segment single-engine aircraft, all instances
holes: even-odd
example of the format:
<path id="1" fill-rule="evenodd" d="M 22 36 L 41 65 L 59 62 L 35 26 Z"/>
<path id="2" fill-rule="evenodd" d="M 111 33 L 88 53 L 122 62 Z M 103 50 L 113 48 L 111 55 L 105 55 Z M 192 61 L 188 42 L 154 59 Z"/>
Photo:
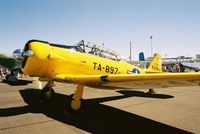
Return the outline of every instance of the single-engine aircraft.
<path id="1" fill-rule="evenodd" d="M 155 55 L 150 65 L 147 69 L 143 69 L 128 63 L 122 60 L 118 54 L 110 50 L 98 45 L 83 40 L 78 43 L 74 46 L 69 46 L 50 43 L 44 41 L 34 40 L 29 40 L 25 45 L 23 50 L 18 49 L 13 52 L 14 56 L 22 60 L 22 70 L 24 74 L 35 77 L 39 77 L 39 81 L 48 81 L 44 87 L 42 91 L 42 95 L 44 100 L 48 100 L 52 98 L 53 94 L 55 93 L 53 89 L 53 81 L 59 81 L 76 84 L 77 87 L 70 103 L 70 108 L 73 110 L 79 110 L 81 106 L 81 101 L 83 93 L 84 86 L 106 89 L 142 89 L 146 88 L 151 91 L 156 88 L 163 88 L 177 86 L 196 86 L 200 85 L 200 73 L 166 73 L 162 72 L 161 57 L 159 53 L 155 54 Z"/>

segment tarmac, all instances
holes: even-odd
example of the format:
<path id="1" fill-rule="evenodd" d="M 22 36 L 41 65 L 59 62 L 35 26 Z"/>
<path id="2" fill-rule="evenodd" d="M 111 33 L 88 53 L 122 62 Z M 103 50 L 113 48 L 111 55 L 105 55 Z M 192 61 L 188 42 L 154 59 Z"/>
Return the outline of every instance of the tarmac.
<path id="1" fill-rule="evenodd" d="M 72 84 L 60 83 L 55 82 L 56 86 L 54 89 L 56 93 L 52 101 L 48 102 L 42 102 L 40 98 L 41 94 L 41 90 L 36 88 L 35 84 L 25 81 L 21 81 L 16 84 L 10 84 L 4 82 L 0 83 L 0 134 L 69 134 L 84 134 L 88 133 L 103 134 L 114 134 L 152 133 L 195 133 L 200 133 L 200 87 L 184 87 L 174 88 L 156 89 L 156 94 L 147 94 L 148 89 L 140 90 L 113 90 L 97 89 L 85 87 L 83 98 L 83 105 L 80 111 L 76 112 L 70 112 L 68 109 L 68 104 L 70 99 L 70 95 L 74 93 L 76 86 Z"/>

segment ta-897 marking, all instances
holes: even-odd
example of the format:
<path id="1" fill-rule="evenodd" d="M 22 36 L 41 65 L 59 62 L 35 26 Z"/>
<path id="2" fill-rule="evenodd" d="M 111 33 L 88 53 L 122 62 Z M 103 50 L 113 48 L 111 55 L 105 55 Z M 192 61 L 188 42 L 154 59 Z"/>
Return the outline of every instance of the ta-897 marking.
<path id="1" fill-rule="evenodd" d="M 116 67 L 114 67 L 107 65 L 104 67 L 102 65 L 95 62 L 93 62 L 94 67 L 93 68 L 94 70 L 101 71 L 105 70 L 106 73 L 117 74 L 118 72 L 118 68 Z"/>

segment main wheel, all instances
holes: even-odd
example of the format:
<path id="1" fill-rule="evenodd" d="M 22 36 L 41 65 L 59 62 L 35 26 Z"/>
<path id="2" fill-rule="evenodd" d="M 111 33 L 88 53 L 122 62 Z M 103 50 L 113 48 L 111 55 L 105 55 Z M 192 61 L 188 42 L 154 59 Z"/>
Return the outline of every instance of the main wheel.
<path id="1" fill-rule="evenodd" d="M 75 111 L 80 109 L 81 105 L 81 101 L 79 100 L 72 100 L 70 104 L 71 108 L 71 109 Z"/>
<path id="2" fill-rule="evenodd" d="M 55 95 L 55 91 L 52 89 L 54 88 L 46 87 L 44 88 L 43 88 L 41 92 L 42 94 L 42 100 L 47 101 L 51 100 L 54 96 Z"/>

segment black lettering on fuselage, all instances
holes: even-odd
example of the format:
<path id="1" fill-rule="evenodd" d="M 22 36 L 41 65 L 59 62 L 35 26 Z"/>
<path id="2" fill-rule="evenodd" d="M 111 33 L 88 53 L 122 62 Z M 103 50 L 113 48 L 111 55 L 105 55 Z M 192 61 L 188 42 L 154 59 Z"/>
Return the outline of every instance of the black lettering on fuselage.
<path id="1" fill-rule="evenodd" d="M 119 68 L 115 67 L 108 65 L 103 65 L 99 63 L 93 62 L 93 69 L 99 71 L 105 71 L 107 73 L 113 74 L 117 74 L 118 73 L 118 69 Z"/>
<path id="2" fill-rule="evenodd" d="M 100 65 L 99 63 L 98 68 L 97 70 L 101 71 L 101 63 Z"/>
<path id="3" fill-rule="evenodd" d="M 95 62 L 93 62 L 94 66 L 94 69 L 96 69 L 96 67 L 97 63 Z"/>

